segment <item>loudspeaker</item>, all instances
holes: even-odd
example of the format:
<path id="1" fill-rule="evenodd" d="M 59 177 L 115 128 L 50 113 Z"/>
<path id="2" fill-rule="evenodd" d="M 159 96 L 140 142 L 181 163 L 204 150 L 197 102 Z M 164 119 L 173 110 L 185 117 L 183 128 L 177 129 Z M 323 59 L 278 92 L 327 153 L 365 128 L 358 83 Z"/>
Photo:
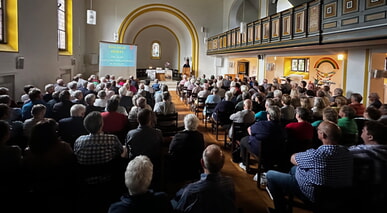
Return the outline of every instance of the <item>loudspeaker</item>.
<path id="1" fill-rule="evenodd" d="M 87 24 L 94 25 L 96 25 L 96 11 L 92 10 L 87 10 Z"/>
<path id="2" fill-rule="evenodd" d="M 257 55 L 258 59 L 261 60 L 263 59 L 263 55 Z"/>
<path id="3" fill-rule="evenodd" d="M 16 59 L 16 69 L 24 69 L 24 57 L 22 56 L 18 56 Z"/>

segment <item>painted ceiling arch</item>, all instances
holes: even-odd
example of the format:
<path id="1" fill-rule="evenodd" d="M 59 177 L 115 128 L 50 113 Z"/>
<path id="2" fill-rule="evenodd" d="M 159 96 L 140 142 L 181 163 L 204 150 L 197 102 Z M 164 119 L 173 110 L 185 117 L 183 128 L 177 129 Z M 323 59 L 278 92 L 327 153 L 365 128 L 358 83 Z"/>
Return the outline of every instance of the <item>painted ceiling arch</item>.
<path id="1" fill-rule="evenodd" d="M 122 22 L 119 29 L 119 37 L 118 41 L 121 43 L 134 43 L 138 34 L 145 28 L 151 28 L 154 26 L 164 26 L 165 29 L 169 29 L 174 35 L 180 47 L 185 47 L 180 49 L 179 57 L 192 56 L 192 69 L 197 73 L 199 54 L 199 44 L 197 31 L 189 18 L 179 10 L 171 6 L 162 4 L 149 4 L 138 8 L 129 14 Z"/>

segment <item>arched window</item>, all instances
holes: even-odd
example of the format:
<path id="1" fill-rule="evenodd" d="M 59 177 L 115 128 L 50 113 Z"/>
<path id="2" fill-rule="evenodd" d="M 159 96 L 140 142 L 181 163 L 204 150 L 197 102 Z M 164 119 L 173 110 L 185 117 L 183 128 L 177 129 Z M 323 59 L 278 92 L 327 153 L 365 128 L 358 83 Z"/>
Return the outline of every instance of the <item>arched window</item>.
<path id="1" fill-rule="evenodd" d="M 156 41 L 153 41 L 151 47 L 151 58 L 154 59 L 160 59 L 161 57 L 161 49 L 160 42 Z"/>

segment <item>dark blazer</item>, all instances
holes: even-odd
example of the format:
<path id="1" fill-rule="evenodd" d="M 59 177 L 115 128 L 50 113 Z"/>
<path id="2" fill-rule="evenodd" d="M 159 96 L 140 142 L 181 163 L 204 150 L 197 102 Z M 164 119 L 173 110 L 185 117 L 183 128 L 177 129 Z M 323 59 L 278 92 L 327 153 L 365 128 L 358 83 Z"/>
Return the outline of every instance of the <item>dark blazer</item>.
<path id="1" fill-rule="evenodd" d="M 170 144 L 169 149 L 169 162 L 171 178 L 175 180 L 188 180 L 199 179 L 202 168 L 200 161 L 202 154 L 204 150 L 204 139 L 203 134 L 197 131 L 189 131 L 185 130 L 176 134 L 173 138 Z"/>
<path id="2" fill-rule="evenodd" d="M 67 117 L 69 118 L 64 118 L 60 120 L 59 121 L 58 131 L 59 135 L 63 141 L 70 143 L 71 147 L 73 147 L 75 141 L 79 136 L 88 134 L 87 130 L 84 127 L 83 122 L 84 118 L 82 117 Z"/>

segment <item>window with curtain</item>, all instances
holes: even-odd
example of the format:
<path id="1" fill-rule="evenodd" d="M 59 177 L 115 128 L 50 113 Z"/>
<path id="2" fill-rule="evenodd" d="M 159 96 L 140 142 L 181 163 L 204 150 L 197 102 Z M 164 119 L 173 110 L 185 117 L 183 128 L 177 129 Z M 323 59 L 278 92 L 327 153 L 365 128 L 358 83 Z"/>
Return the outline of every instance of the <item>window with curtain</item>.
<path id="1" fill-rule="evenodd" d="M 66 0 L 57 0 L 58 8 L 57 12 L 58 14 L 58 49 L 61 50 L 66 50 L 67 48 L 67 44 L 66 39 L 67 41 L 66 30 Z"/>
<path id="2" fill-rule="evenodd" d="M 5 15 L 4 8 L 4 0 L 0 0 L 0 43 L 5 43 L 4 25 L 5 20 L 4 13 Z"/>

